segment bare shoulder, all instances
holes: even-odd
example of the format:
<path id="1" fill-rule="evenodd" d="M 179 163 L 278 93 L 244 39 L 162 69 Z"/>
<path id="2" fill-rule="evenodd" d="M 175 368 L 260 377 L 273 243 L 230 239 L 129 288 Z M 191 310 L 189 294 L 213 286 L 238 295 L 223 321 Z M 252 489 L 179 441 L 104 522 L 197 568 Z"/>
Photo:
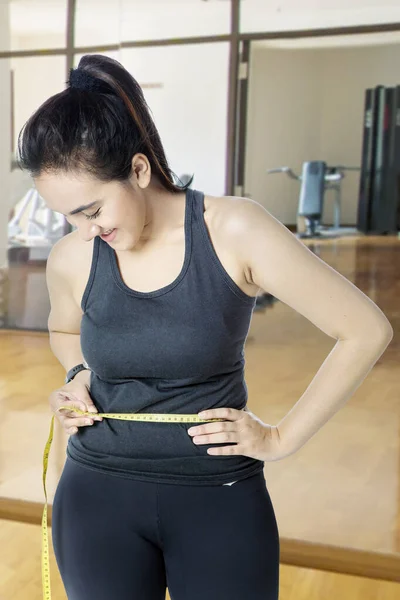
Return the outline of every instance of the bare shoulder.
<path id="1" fill-rule="evenodd" d="M 248 209 L 250 203 L 255 205 L 255 202 L 246 198 L 241 198 L 237 196 L 213 196 L 205 195 L 204 200 L 205 212 L 207 223 L 211 225 L 213 229 L 229 239 L 233 232 L 238 228 L 242 230 L 248 226 L 248 221 L 251 216 L 251 210 Z M 248 216 L 243 220 L 245 214 Z"/>
<path id="2" fill-rule="evenodd" d="M 275 217 L 263 206 L 259 203 L 251 199 L 243 197 L 228 196 L 224 196 L 214 199 L 216 219 L 218 222 L 218 227 L 232 244 L 239 250 L 242 256 L 243 245 L 252 240 L 257 233 L 266 241 L 278 248 L 277 243 L 291 243 L 299 250 L 306 247 L 286 226 Z"/>
<path id="3" fill-rule="evenodd" d="M 248 218 L 242 218 L 246 208 L 246 204 L 254 202 L 245 198 L 232 196 L 218 196 L 204 195 L 204 219 L 216 253 L 225 269 L 238 286 L 249 296 L 256 297 L 260 291 L 260 286 L 251 280 L 251 273 L 241 251 L 241 238 L 238 232 L 248 229 Z"/>
<path id="4" fill-rule="evenodd" d="M 53 246 L 49 255 L 49 259 L 56 261 L 65 268 L 66 274 L 75 273 L 81 262 L 87 256 L 91 257 L 93 241 L 87 242 L 82 241 L 79 236 L 76 230 L 67 234 L 58 240 Z"/>
<path id="5" fill-rule="evenodd" d="M 206 210 L 210 212 L 210 217 L 217 226 L 218 224 L 218 229 L 229 236 L 236 232 L 243 232 L 248 231 L 253 220 L 257 220 L 261 211 L 265 214 L 273 218 L 260 204 L 248 198 L 232 196 L 212 196 L 206 195 L 205 200 Z"/>
<path id="6" fill-rule="evenodd" d="M 212 209 L 217 214 L 224 214 L 224 218 L 229 214 L 233 215 L 239 210 L 251 203 L 256 204 L 254 201 L 247 198 L 232 196 L 219 196 L 205 195 L 205 202 L 206 210 Z"/>
<path id="7" fill-rule="evenodd" d="M 63 274 L 70 285 L 76 302 L 80 306 L 82 296 L 90 271 L 93 249 L 93 240 L 86 242 L 80 238 L 77 230 L 74 230 L 61 238 L 53 245 L 48 260 L 57 265 L 58 270 L 62 269 Z"/>

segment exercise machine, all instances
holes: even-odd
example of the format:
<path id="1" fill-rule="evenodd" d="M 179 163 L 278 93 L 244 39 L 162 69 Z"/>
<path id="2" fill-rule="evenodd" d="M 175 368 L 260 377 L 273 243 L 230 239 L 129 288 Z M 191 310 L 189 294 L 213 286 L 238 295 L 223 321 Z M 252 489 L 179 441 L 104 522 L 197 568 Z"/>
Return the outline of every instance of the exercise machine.
<path id="1" fill-rule="evenodd" d="M 298 175 L 289 167 L 282 167 L 268 170 L 267 174 L 286 173 L 290 178 L 301 182 L 299 201 L 297 215 L 297 232 L 296 237 L 303 238 L 331 238 L 359 234 L 357 228 L 345 228 L 340 226 L 341 208 L 341 183 L 345 175 L 345 171 L 359 171 L 360 167 L 346 167 L 341 165 L 329 166 L 323 161 L 311 161 L 303 163 L 302 174 Z M 328 227 L 321 224 L 325 197 L 325 193 L 331 189 L 334 193 L 334 227 Z"/>
<path id="2" fill-rule="evenodd" d="M 363 138 L 361 160 L 361 170 L 357 224 L 359 230 L 366 234 L 378 235 L 399 234 L 400 230 L 400 85 L 390 88 L 380 85 L 375 88 L 366 90 L 365 97 L 363 127 Z"/>
<path id="3" fill-rule="evenodd" d="M 13 262 L 24 262 L 27 260 L 46 260 L 51 249 L 55 242 L 66 234 L 66 221 L 63 215 L 59 215 L 47 207 L 35 188 L 30 188 L 18 204 L 14 214 L 8 225 L 8 237 L 9 259 Z M 28 210 L 28 215 L 25 226 L 22 225 L 22 218 Z M 16 260 L 17 255 L 21 260 Z"/>

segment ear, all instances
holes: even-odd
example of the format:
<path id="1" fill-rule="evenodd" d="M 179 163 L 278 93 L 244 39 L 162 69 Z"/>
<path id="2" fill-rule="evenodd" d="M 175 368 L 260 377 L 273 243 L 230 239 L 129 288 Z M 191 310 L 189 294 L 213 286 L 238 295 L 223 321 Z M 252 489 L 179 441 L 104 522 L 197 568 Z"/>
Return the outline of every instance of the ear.
<path id="1" fill-rule="evenodd" d="M 147 188 L 150 183 L 151 179 L 151 167 L 148 159 L 144 154 L 138 153 L 133 157 L 132 162 L 132 172 L 131 176 L 137 185 L 142 189 Z"/>

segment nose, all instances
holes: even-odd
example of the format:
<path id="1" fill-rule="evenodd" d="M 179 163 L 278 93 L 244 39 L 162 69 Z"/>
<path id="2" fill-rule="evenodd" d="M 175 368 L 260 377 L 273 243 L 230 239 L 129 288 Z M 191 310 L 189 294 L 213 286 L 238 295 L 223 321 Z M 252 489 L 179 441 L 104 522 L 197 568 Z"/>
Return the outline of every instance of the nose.
<path id="1" fill-rule="evenodd" d="M 79 234 L 82 240 L 88 242 L 90 241 L 99 234 L 99 228 L 97 225 L 89 223 L 88 224 L 84 223 L 86 224 L 81 224 L 79 228 Z"/>

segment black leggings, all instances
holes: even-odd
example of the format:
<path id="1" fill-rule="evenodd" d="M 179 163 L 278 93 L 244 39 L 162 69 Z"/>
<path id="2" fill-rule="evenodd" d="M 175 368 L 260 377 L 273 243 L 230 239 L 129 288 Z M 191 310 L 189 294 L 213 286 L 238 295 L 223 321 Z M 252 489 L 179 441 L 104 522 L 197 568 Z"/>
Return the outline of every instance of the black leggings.
<path id="1" fill-rule="evenodd" d="M 267 488 L 263 471 L 231 485 L 205 486 L 180 485 L 138 481 L 97 471 L 78 464 L 67 457 L 54 499 L 52 514 L 52 540 L 57 563 L 69 600 L 164 600 L 167 586 L 172 600 L 278 600 L 279 576 L 279 537 L 274 511 Z"/>

